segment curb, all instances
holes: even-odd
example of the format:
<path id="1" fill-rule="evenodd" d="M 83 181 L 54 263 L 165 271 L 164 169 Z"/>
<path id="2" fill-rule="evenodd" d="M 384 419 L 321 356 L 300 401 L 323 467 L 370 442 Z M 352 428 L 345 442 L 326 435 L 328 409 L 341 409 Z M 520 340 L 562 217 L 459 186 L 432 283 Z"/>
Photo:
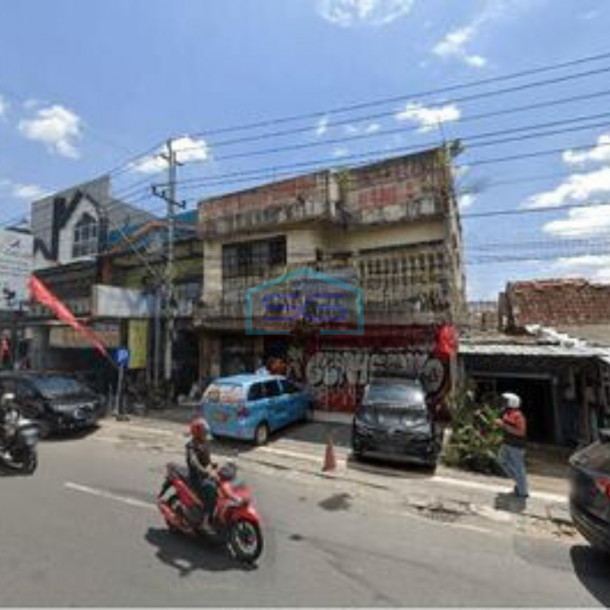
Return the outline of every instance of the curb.
<path id="1" fill-rule="evenodd" d="M 371 476 L 377 475 L 391 479 L 388 483 L 369 481 L 357 476 L 350 476 L 346 457 L 342 455 L 338 456 L 340 466 L 338 471 L 322 472 L 322 456 L 319 460 L 312 452 L 299 453 L 291 450 L 264 448 L 243 453 L 238 451 L 237 455 L 225 446 L 218 444 L 215 448 L 218 454 L 226 458 L 236 457 L 241 462 L 255 464 L 279 471 L 289 471 L 323 480 L 341 482 L 375 490 L 392 492 L 397 490 L 396 483 L 401 480 L 407 480 L 411 483 L 416 482 L 416 478 L 407 477 L 378 467 L 364 465 L 362 469 L 355 469 Z M 398 494 L 408 507 L 420 512 L 440 509 L 465 516 L 475 515 L 493 520 L 492 514 L 500 514 L 526 518 L 540 522 L 549 522 L 560 527 L 573 527 L 567 508 L 557 501 L 540 499 L 537 501 L 546 503 L 541 511 L 534 511 L 525 509 L 521 511 L 499 510 L 493 506 L 452 498 L 439 499 L 439 493 L 420 493 L 419 497 Z M 132 420 L 125 431 L 149 433 L 168 438 L 183 440 L 185 435 L 177 430 L 158 429 L 146 421 L 137 423 Z M 458 479 L 452 484 L 456 487 L 462 486 L 462 490 L 472 489 L 472 481 L 466 479 L 462 482 Z M 113 426 L 105 422 L 101 422 L 101 429 L 112 430 Z M 480 489 L 485 493 L 498 493 L 492 484 L 488 490 Z M 319 465 L 319 469 L 306 465 L 314 462 Z M 568 516 L 564 517 L 556 512 L 565 512 Z M 434 478 L 429 481 L 434 485 Z M 436 485 L 443 485 L 438 480 Z"/>

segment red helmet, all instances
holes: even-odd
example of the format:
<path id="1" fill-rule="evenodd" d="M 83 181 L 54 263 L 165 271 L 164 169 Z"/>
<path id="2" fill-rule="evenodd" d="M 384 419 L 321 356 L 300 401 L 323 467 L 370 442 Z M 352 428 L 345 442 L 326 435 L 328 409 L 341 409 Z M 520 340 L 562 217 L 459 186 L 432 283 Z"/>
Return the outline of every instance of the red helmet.
<path id="1" fill-rule="evenodd" d="M 206 439 L 210 431 L 209 426 L 205 419 L 201 417 L 198 417 L 193 420 L 190 425 L 190 433 L 192 437 L 196 440 L 202 441 Z"/>

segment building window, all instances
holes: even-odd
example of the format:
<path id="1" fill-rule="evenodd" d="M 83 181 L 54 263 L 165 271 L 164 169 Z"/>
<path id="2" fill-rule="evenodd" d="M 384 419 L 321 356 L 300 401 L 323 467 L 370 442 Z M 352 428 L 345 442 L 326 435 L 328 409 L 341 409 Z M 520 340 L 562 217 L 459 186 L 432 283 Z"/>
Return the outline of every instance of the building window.
<path id="1" fill-rule="evenodd" d="M 98 253 L 98 222 L 94 217 L 88 214 L 84 214 L 75 226 L 74 230 L 73 249 L 73 257 L 77 258 L 80 257 L 94 255 Z"/>
<path id="2" fill-rule="evenodd" d="M 228 244 L 223 246 L 222 257 L 223 279 L 247 276 L 266 275 L 269 267 L 286 264 L 287 258 L 286 237 L 282 236 L 268 240 L 260 240 L 235 244 Z"/>

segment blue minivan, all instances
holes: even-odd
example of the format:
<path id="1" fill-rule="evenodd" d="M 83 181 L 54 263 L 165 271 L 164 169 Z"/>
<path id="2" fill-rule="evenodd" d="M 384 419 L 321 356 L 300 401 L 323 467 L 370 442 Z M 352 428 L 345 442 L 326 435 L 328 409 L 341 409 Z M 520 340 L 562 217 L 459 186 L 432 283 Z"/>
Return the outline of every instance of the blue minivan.
<path id="1" fill-rule="evenodd" d="M 264 374 L 242 374 L 235 376 L 220 378 L 210 384 L 204 394 L 201 409 L 202 414 L 209 424 L 213 435 L 253 441 L 259 445 L 266 444 L 270 434 L 294 422 L 306 420 L 311 403 L 311 399 L 308 393 L 283 376 Z"/>

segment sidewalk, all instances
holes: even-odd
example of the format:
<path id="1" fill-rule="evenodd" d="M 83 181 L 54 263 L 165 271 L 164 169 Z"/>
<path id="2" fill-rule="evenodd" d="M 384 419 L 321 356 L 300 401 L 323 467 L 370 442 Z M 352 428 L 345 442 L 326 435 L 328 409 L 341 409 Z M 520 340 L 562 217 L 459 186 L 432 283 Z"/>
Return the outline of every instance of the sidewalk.
<path id="1" fill-rule="evenodd" d="M 541 457 L 541 450 L 535 447 L 532 466 L 534 470 L 530 476 L 530 498 L 525 506 L 512 496 L 512 482 L 506 479 L 475 474 L 439 465 L 434 474 L 411 466 L 374 461 L 357 462 L 351 457 L 350 442 L 351 427 L 342 424 L 312 423 L 304 425 L 292 426 L 273 437 L 268 445 L 259 448 L 250 444 L 225 440 L 215 442 L 214 452 L 225 457 L 237 457 L 241 461 L 278 469 L 363 486 L 371 490 L 384 490 L 400 496 L 405 503 L 412 508 L 424 510 L 432 506 L 439 506 L 446 510 L 474 514 L 501 519 L 503 514 L 509 513 L 540 520 L 550 520 L 560 525 L 571 524 L 567 502 L 568 486 L 561 460 L 541 474 L 538 467 Z M 187 423 L 193 417 L 193 410 L 187 407 L 165 412 L 153 412 L 144 417 L 135 417 L 127 424 L 116 424 L 110 420 L 104 423 L 104 427 L 124 426 L 125 432 L 139 429 L 144 432 L 156 433 L 183 445 Z M 328 434 L 332 432 L 337 468 L 331 473 L 321 472 Z"/>

